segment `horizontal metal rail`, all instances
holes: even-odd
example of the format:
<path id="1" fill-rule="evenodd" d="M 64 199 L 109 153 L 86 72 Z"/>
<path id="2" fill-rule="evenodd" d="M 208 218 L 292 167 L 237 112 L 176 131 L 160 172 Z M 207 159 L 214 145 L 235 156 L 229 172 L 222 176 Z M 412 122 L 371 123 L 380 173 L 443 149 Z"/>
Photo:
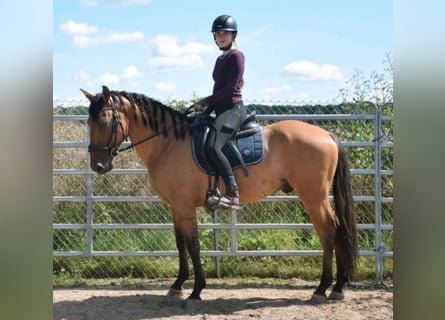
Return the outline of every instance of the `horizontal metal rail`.
<path id="1" fill-rule="evenodd" d="M 222 257 L 245 256 L 298 256 L 302 255 L 307 256 L 322 256 L 322 250 L 276 250 L 272 251 L 266 250 L 247 250 L 225 251 L 210 251 L 202 250 L 200 255 L 210 257 Z M 84 257 L 94 257 L 133 256 L 156 257 L 178 257 L 178 251 L 90 251 L 92 252 L 84 251 L 53 251 L 53 257 L 71 257 L 75 256 Z M 377 251 L 370 250 L 359 250 L 358 253 L 361 256 L 375 256 Z M 385 257 L 392 257 L 394 252 L 388 251 L 382 254 Z"/>
<path id="2" fill-rule="evenodd" d="M 58 175 L 70 175 L 87 174 L 87 173 L 91 174 L 95 173 L 90 169 L 82 169 L 70 168 L 68 169 L 53 169 L 53 174 Z M 117 175 L 121 175 L 123 174 L 128 175 L 132 174 L 139 175 L 145 175 L 149 172 L 145 167 L 140 169 L 114 169 L 106 174 L 108 175 L 112 174 Z M 352 175 L 371 175 L 375 174 L 375 170 L 371 169 L 351 169 L 350 171 Z M 380 175 L 393 175 L 393 170 L 380 170 Z"/>
<path id="3" fill-rule="evenodd" d="M 333 120 L 375 120 L 375 114 L 365 114 L 353 113 L 351 114 L 283 114 L 279 115 L 277 114 L 273 115 L 267 114 L 256 114 L 256 119 L 261 121 L 268 120 L 274 121 L 289 120 L 313 121 L 318 120 L 322 121 Z M 88 115 L 53 115 L 53 121 L 84 121 L 88 120 Z M 382 115 L 382 121 L 392 121 L 394 117 L 393 115 Z"/>
<path id="4" fill-rule="evenodd" d="M 55 230 L 64 230 L 68 229 L 79 230 L 85 230 L 89 228 L 96 230 L 163 230 L 173 229 L 173 223 L 138 223 L 126 224 L 122 223 L 104 224 L 59 224 L 55 223 L 52 228 Z M 208 229 L 213 230 L 244 230 L 267 229 L 313 229 L 313 224 L 309 223 L 282 223 L 278 224 L 254 223 L 239 223 L 235 224 L 211 223 L 206 224 L 198 224 L 198 230 L 204 230 Z M 373 224 L 357 224 L 357 229 L 375 229 L 377 225 Z M 381 230 L 392 230 L 393 226 L 391 225 L 382 225 Z"/>
<path id="5" fill-rule="evenodd" d="M 53 142 L 53 147 L 56 148 L 86 148 L 88 147 L 88 143 L 83 141 L 67 141 L 63 142 Z M 375 147 L 375 142 L 371 141 L 342 141 L 341 144 L 345 147 Z M 381 147 L 393 147 L 393 143 L 391 142 L 383 142 Z M 131 142 L 123 142 L 121 146 L 126 147 L 131 145 Z"/>
<path id="6" fill-rule="evenodd" d="M 53 202 L 84 202 L 90 200 L 97 202 L 156 202 L 161 201 L 158 196 L 154 195 L 150 196 L 53 196 Z M 298 196 L 268 196 L 264 198 L 257 201 L 260 202 L 273 202 L 277 201 L 284 202 L 299 202 L 300 200 Z M 353 200 L 358 202 L 362 202 L 375 201 L 377 197 L 373 196 L 353 196 Z M 387 203 L 392 203 L 394 198 L 390 197 L 381 197 L 382 202 Z M 329 200 L 333 201 L 333 197 L 329 195 Z"/>

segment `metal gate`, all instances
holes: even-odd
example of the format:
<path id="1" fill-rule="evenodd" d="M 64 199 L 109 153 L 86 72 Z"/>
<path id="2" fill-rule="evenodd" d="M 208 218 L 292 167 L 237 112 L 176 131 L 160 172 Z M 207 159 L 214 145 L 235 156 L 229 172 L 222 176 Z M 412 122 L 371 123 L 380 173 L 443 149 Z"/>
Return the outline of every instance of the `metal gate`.
<path id="1" fill-rule="evenodd" d="M 169 246 L 152 250 L 138 250 L 105 248 L 95 243 L 95 233 L 120 230 L 171 230 L 173 227 L 171 222 L 146 223 L 142 221 L 122 223 L 100 219 L 96 221 L 100 206 L 106 207 L 107 203 L 120 203 L 130 205 L 137 203 L 161 203 L 155 194 L 121 195 L 110 192 L 98 192 L 94 182 L 96 174 L 89 168 L 89 158 L 87 152 L 87 136 L 86 115 L 53 115 L 54 132 L 59 132 L 56 127 L 63 127 L 68 123 L 73 123 L 81 132 L 81 139 L 65 140 L 63 134 L 55 134 L 53 143 L 54 161 L 53 174 L 54 178 L 53 207 L 54 213 L 53 228 L 55 241 L 66 237 L 67 243 L 75 237 L 61 236 L 66 232 L 78 231 L 85 235 L 85 240 L 69 248 L 60 249 L 54 246 L 53 257 L 143 256 L 154 256 L 158 257 L 177 256 L 177 252 Z M 391 238 L 393 229 L 392 220 L 392 147 L 392 103 L 378 106 L 369 102 L 357 104 L 351 113 L 315 114 L 257 114 L 258 122 L 267 122 L 290 119 L 312 122 L 322 126 L 327 122 L 329 129 L 341 127 L 346 123 L 366 123 L 367 131 L 372 127 L 372 132 L 363 132 L 364 137 L 353 131 L 361 131 L 362 126 L 357 126 L 357 130 L 351 125 L 347 135 L 351 136 L 345 140 L 340 133 L 339 137 L 346 149 L 359 154 L 363 150 L 367 150 L 371 158 L 366 160 L 365 167 L 361 167 L 361 162 L 351 164 L 351 176 L 358 179 L 363 176 L 372 176 L 374 185 L 368 187 L 372 194 L 353 194 L 354 203 L 358 206 L 362 203 L 372 204 L 374 212 L 364 213 L 371 220 L 358 223 L 359 232 L 366 230 L 373 230 L 373 248 L 359 248 L 359 256 L 375 256 L 375 279 L 373 283 L 383 282 L 384 259 L 393 256 L 393 252 L 382 238 L 383 233 L 389 232 Z M 287 249 L 281 250 L 258 249 L 254 250 L 244 250 L 239 247 L 239 232 L 251 230 L 313 230 L 311 222 L 297 223 L 286 222 L 272 223 L 239 221 L 238 212 L 231 212 L 221 219 L 221 213 L 216 212 L 211 218 L 199 223 L 199 228 L 202 232 L 211 231 L 213 240 L 212 247 L 202 250 L 202 256 L 214 256 L 216 275 L 220 275 L 220 258 L 230 256 L 273 256 L 322 255 L 322 250 Z M 64 221 L 61 207 L 71 203 L 78 203 L 84 205 L 85 220 L 78 223 Z M 138 181 L 147 174 L 147 170 L 139 165 L 134 167 L 116 168 L 106 175 L 118 177 L 130 177 L 129 181 L 139 176 Z M 299 203 L 298 196 L 277 194 L 266 198 L 261 202 L 280 203 Z M 63 154 L 66 150 L 77 150 L 81 153 L 82 165 L 76 168 L 60 166 L 72 157 L 70 152 Z M 64 191 L 68 185 L 79 187 L 70 177 L 82 180 L 83 190 L 74 194 L 59 191 L 56 185 L 66 180 Z M 86 105 L 84 101 L 75 101 L 70 104 Z M 219 237 L 224 232 L 224 241 Z M 381 220 L 383 215 L 390 218 Z M 69 127 L 60 131 L 70 131 Z"/>

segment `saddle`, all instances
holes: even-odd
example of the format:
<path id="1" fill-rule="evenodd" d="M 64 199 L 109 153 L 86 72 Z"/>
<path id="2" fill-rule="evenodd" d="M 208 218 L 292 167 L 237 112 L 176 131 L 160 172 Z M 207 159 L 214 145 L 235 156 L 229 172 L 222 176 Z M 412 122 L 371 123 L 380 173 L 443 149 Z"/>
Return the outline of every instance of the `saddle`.
<path id="1" fill-rule="evenodd" d="M 250 175 L 246 166 L 260 162 L 263 158 L 264 154 L 262 126 L 255 121 L 256 114 L 255 111 L 248 115 L 240 128 L 232 139 L 224 146 L 223 151 L 233 169 L 241 168 L 246 176 Z M 192 152 L 196 163 L 201 170 L 209 175 L 214 176 L 218 175 L 207 158 L 204 147 L 207 136 L 213 123 L 214 118 L 207 114 L 201 113 L 196 115 L 191 125 L 192 131 Z"/>

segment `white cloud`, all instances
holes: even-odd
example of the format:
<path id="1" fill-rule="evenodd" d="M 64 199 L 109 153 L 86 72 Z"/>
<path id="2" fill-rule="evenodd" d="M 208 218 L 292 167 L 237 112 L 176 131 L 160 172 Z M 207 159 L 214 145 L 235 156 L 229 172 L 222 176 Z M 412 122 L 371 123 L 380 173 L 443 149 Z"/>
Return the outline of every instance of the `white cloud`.
<path id="1" fill-rule="evenodd" d="M 60 25 L 60 29 L 64 32 L 74 35 L 79 35 L 92 34 L 97 32 L 98 30 L 97 26 L 90 25 L 86 23 L 77 23 L 71 20 L 68 20 L 67 22 Z"/>
<path id="2" fill-rule="evenodd" d="M 100 39 L 98 38 L 93 38 L 88 36 L 82 35 L 74 35 L 73 38 L 73 44 L 72 42 L 73 47 L 81 49 L 100 44 Z"/>
<path id="3" fill-rule="evenodd" d="M 289 91 L 292 91 L 292 87 L 285 85 L 284 86 L 278 87 L 271 87 L 263 89 L 262 92 L 264 94 L 276 94 Z"/>
<path id="4" fill-rule="evenodd" d="M 158 34 L 151 42 L 154 47 L 153 50 L 153 57 L 149 59 L 149 65 L 154 68 L 164 71 L 181 70 L 190 70 L 204 66 L 204 62 L 201 55 L 210 53 L 214 51 L 214 47 L 210 45 L 206 45 L 195 42 L 189 42 L 181 46 L 179 45 L 176 37 L 164 34 Z"/>
<path id="5" fill-rule="evenodd" d="M 81 81 L 89 80 L 91 78 L 89 73 L 86 72 L 82 70 L 78 71 L 74 76 L 74 79 L 77 80 L 83 80 Z"/>
<path id="6" fill-rule="evenodd" d="M 197 54 L 206 54 L 214 52 L 215 48 L 211 45 L 202 44 L 195 42 L 190 42 L 183 46 L 183 49 L 184 53 Z"/>
<path id="7" fill-rule="evenodd" d="M 342 79 L 342 72 L 341 68 L 335 65 L 328 64 L 318 65 L 312 62 L 305 60 L 301 60 L 303 61 L 294 62 L 285 66 L 282 73 L 284 76 L 288 76 L 294 78 L 298 80 L 311 82 L 315 81 L 324 80 L 337 80 Z"/>
<path id="8" fill-rule="evenodd" d="M 301 98 L 306 100 L 310 98 L 311 96 L 311 94 L 309 93 L 300 93 L 299 95 Z"/>
<path id="9" fill-rule="evenodd" d="M 151 0 L 84 0 L 84 3 L 88 6 L 94 6 L 106 4 L 115 5 L 128 5 L 143 4 L 147 4 L 151 2 Z"/>
<path id="10" fill-rule="evenodd" d="M 124 42 L 139 41 L 144 39 L 144 34 L 141 32 L 135 31 L 137 32 L 112 32 L 108 33 L 103 36 L 102 41 L 103 43 L 122 42 Z"/>
<path id="11" fill-rule="evenodd" d="M 117 75 L 113 74 L 109 72 L 107 72 L 98 77 L 96 82 L 99 82 L 100 84 L 111 85 L 118 85 L 120 82 L 120 77 Z"/>
<path id="12" fill-rule="evenodd" d="M 143 75 L 134 65 L 130 65 L 130 66 L 125 67 L 122 72 L 122 78 L 126 79 L 135 78 L 139 78 L 143 76 Z"/>
<path id="13" fill-rule="evenodd" d="M 60 25 L 60 29 L 64 32 L 72 36 L 73 38 L 72 46 L 76 48 L 86 48 L 92 46 L 111 43 L 120 42 L 141 42 L 144 38 L 144 34 L 138 31 L 130 32 L 100 32 L 99 28 L 95 26 L 84 23 L 78 23 L 70 20 Z"/>
<path id="14" fill-rule="evenodd" d="M 130 81 L 135 78 L 140 78 L 144 76 L 133 64 L 122 69 L 121 75 L 115 74 L 110 72 L 106 72 L 101 75 L 93 77 L 87 72 L 83 70 L 78 71 L 74 74 L 73 78 L 82 82 L 89 86 L 94 87 L 105 85 L 115 86 L 120 84 L 122 79 Z M 139 85 L 138 83 L 132 82 L 126 82 L 134 87 Z"/>
<path id="15" fill-rule="evenodd" d="M 166 56 L 177 56 L 181 55 L 182 51 L 178 44 L 177 43 L 177 38 L 173 36 L 162 34 L 158 34 L 151 42 L 154 46 L 154 53 L 155 55 Z"/>
<path id="16" fill-rule="evenodd" d="M 190 70 L 201 67 L 204 65 L 203 59 L 199 56 L 195 55 L 183 55 L 185 56 L 165 57 L 159 57 L 151 58 L 149 62 L 150 66 L 156 69 L 159 69 L 163 71 L 186 70 Z"/>
<path id="17" fill-rule="evenodd" d="M 172 92 L 176 89 L 176 85 L 175 85 L 172 83 L 163 83 L 159 82 L 154 85 L 154 86 L 156 90 L 166 92 Z"/>

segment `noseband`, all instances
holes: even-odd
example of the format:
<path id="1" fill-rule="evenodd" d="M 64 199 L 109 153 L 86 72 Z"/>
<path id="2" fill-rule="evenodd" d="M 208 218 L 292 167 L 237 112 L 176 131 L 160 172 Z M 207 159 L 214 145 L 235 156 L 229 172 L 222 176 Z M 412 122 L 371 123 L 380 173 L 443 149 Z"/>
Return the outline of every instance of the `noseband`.
<path id="1" fill-rule="evenodd" d="M 110 96 L 111 106 L 103 109 L 106 110 L 112 110 L 112 131 L 107 145 L 105 146 L 99 145 L 89 144 L 88 148 L 88 152 L 95 152 L 93 151 L 100 152 L 98 151 L 107 152 L 112 157 L 116 156 L 119 152 L 119 147 L 117 141 L 118 134 L 117 133 L 117 127 L 118 123 L 121 127 L 123 133 L 124 132 L 124 128 L 114 104 L 113 98 Z M 114 144 L 113 142 L 114 139 Z"/>

